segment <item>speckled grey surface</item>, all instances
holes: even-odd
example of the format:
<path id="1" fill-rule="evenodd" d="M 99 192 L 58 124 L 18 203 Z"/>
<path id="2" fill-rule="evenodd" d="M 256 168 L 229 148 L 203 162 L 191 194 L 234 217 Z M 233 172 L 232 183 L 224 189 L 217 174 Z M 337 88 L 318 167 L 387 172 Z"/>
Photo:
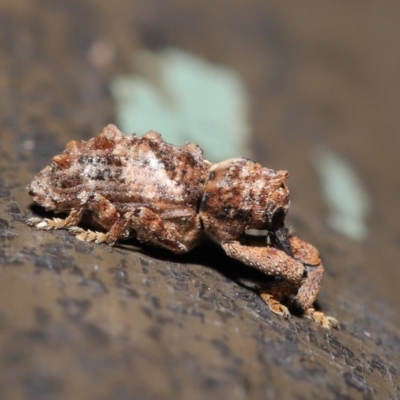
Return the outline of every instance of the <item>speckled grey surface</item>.
<path id="1" fill-rule="evenodd" d="M 0 92 L 2 97 L 0 143 L 0 399 L 102 399 L 229 398 L 364 399 L 399 398 L 400 351 L 398 274 L 397 270 L 399 229 L 394 221 L 399 214 L 395 200 L 399 185 L 390 178 L 390 165 L 397 158 L 389 126 L 376 137 L 364 127 L 366 117 L 375 114 L 374 127 L 389 120 L 394 124 L 397 116 L 379 110 L 363 92 L 365 86 L 377 95 L 381 89 L 395 110 L 396 98 L 374 63 L 380 53 L 380 37 L 366 49 L 358 46 L 370 37 L 361 28 L 368 25 L 368 12 L 361 13 L 360 33 L 346 29 L 342 11 L 352 19 L 357 13 L 351 6 L 337 5 L 331 10 L 313 10 L 319 18 L 330 15 L 329 23 L 314 21 L 306 26 L 289 9 L 247 5 L 239 0 L 213 7 L 198 3 L 172 2 L 168 9 L 158 1 L 130 2 L 27 1 L 0 5 Z M 318 306 L 341 321 L 343 330 L 329 332 L 298 316 L 286 322 L 270 313 L 258 296 L 238 282 L 243 278 L 255 277 L 252 271 L 226 257 L 218 247 L 208 242 L 190 254 L 180 257 L 129 243 L 116 248 L 79 242 L 65 231 L 42 232 L 27 228 L 23 219 L 42 210 L 32 207 L 25 188 L 37 171 L 71 139 L 88 139 L 114 118 L 107 86 L 110 76 L 128 70 L 129 56 L 136 48 L 166 43 L 184 47 L 214 60 L 232 65 L 244 76 L 256 101 L 253 107 L 254 138 L 258 160 L 273 168 L 289 168 L 294 205 L 290 221 L 299 235 L 320 248 L 327 270 Z M 355 243 L 330 232 L 323 223 L 325 210 L 308 155 L 317 140 L 350 157 L 366 180 L 376 207 L 370 222 L 372 234 L 365 243 Z M 100 68 L 93 65 L 87 55 L 91 45 L 98 39 L 112 40 L 116 48 L 113 63 Z M 344 66 L 348 76 L 317 47 L 325 44 L 334 61 L 358 48 L 368 66 L 361 77 L 355 71 L 361 66 L 354 57 Z M 345 88 L 327 95 L 325 90 L 352 82 L 355 75 L 363 82 L 354 84 L 353 105 Z M 264 116 L 261 106 L 281 112 L 281 120 L 273 113 Z M 381 11 L 387 13 L 396 6 L 382 1 Z M 364 141 L 360 141 L 362 131 L 367 132 Z M 339 131 L 355 133 L 345 137 Z M 321 102 L 314 93 L 323 93 Z M 214 26 L 222 18 L 219 30 Z"/>

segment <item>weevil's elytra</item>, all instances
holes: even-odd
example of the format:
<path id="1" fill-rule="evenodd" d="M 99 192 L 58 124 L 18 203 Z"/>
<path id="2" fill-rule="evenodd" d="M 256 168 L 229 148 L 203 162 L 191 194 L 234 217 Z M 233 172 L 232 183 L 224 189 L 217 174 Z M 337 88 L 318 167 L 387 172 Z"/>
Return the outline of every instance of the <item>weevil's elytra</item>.
<path id="1" fill-rule="evenodd" d="M 52 162 L 39 173 L 28 187 L 29 192 L 35 202 L 49 210 L 68 213 L 67 219 L 47 219 L 31 218 L 27 224 L 45 230 L 66 228 L 79 239 L 111 244 L 134 235 L 139 241 L 162 247 L 176 253 L 185 253 L 197 245 L 205 233 L 219 242 L 227 255 L 276 278 L 268 288 L 259 289 L 260 295 L 273 312 L 288 319 L 289 311 L 280 301 L 285 298 L 291 298 L 291 304 L 325 327 L 338 327 L 338 321 L 312 309 L 312 305 L 320 289 L 324 270 L 317 251 L 313 246 L 289 234 L 284 222 L 289 206 L 289 191 L 285 183 L 289 174 L 285 171 L 274 171 L 248 159 L 236 158 L 213 164 L 206 160 L 200 147 L 192 143 L 180 147 L 165 143 L 159 133 L 151 131 L 141 137 L 135 135 L 125 136 L 113 125 L 109 125 L 95 138 L 82 142 L 72 141 L 67 144 L 63 153 L 52 158 Z M 268 232 L 263 246 L 247 245 L 246 233 L 250 228 Z M 82 218 L 94 227 L 102 228 L 105 232 L 84 230 L 78 226 Z"/>

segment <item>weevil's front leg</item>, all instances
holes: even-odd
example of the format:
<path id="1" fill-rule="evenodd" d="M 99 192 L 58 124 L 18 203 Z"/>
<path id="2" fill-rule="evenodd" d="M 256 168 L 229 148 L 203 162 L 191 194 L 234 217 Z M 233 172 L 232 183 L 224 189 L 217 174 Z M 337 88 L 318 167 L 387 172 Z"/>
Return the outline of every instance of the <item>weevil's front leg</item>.
<path id="1" fill-rule="evenodd" d="M 296 287 L 291 283 L 287 281 L 283 280 L 279 280 L 272 283 L 264 288 L 262 287 L 258 289 L 260 297 L 265 301 L 269 307 L 271 311 L 278 315 L 282 316 L 283 318 L 288 319 L 290 315 L 288 308 L 281 303 L 281 301 L 292 294 L 296 292 Z"/>
<path id="2" fill-rule="evenodd" d="M 305 265 L 307 270 L 307 275 L 298 291 L 298 292 L 294 299 L 294 304 L 303 311 L 306 316 L 312 319 L 324 327 L 329 328 L 331 327 L 338 328 L 340 323 L 334 318 L 326 315 L 319 311 L 315 311 L 312 306 L 321 288 L 324 271 L 317 249 L 313 246 L 296 237 L 291 237 L 290 240 L 293 251 L 293 256 Z"/>
<path id="3" fill-rule="evenodd" d="M 307 274 L 302 283 L 295 300 L 296 305 L 304 312 L 312 306 L 321 288 L 324 271 L 317 249 L 309 243 L 303 241 L 297 237 L 294 236 L 290 238 L 290 242 L 293 252 L 293 257 L 304 265 L 306 266 Z"/>
<path id="4" fill-rule="evenodd" d="M 260 296 L 274 313 L 282 316 L 287 319 L 290 314 L 286 306 L 281 304 L 281 300 L 286 297 L 294 295 L 301 284 L 306 271 L 304 265 L 300 262 L 289 256 L 281 250 L 271 247 L 262 247 L 241 245 L 238 241 L 222 243 L 222 246 L 228 256 L 238 260 L 251 267 L 255 268 L 268 275 L 275 276 L 283 279 L 277 281 L 265 288 L 259 289 Z"/>
<path id="5" fill-rule="evenodd" d="M 321 312 L 314 310 L 311 306 L 315 299 L 320 289 L 323 275 L 323 268 L 317 250 L 312 246 L 296 237 L 291 237 L 290 240 L 294 257 L 292 258 L 282 251 L 271 247 L 244 246 L 237 242 L 228 242 L 221 245 L 229 256 L 236 259 L 269 275 L 273 275 L 280 278 L 264 288 L 259 289 L 260 296 L 268 305 L 271 311 L 286 318 L 290 315 L 288 309 L 280 302 L 285 298 L 290 298 L 294 296 L 294 304 L 307 316 L 326 328 L 335 327 L 339 327 L 338 321 L 334 318 L 325 315 Z"/>
<path id="6" fill-rule="evenodd" d="M 284 251 L 271 247 L 263 247 L 243 245 L 236 241 L 231 241 L 220 244 L 228 256 L 242 262 L 246 265 L 259 270 L 267 275 L 280 277 L 299 287 L 301 284 L 306 272 L 304 265 L 295 259 L 287 255 Z"/>

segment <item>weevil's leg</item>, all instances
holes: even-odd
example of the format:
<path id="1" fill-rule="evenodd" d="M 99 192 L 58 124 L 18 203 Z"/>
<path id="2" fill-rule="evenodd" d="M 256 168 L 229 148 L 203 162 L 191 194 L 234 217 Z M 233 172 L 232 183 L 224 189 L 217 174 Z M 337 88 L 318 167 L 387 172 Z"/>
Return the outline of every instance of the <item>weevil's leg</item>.
<path id="1" fill-rule="evenodd" d="M 306 266 L 308 272 L 307 275 L 298 291 L 297 295 L 294 299 L 294 304 L 304 312 L 311 307 L 315 300 L 321 288 L 324 271 L 322 264 L 319 264 L 317 267 L 313 266 Z"/>
<path id="2" fill-rule="evenodd" d="M 285 280 L 281 280 L 273 283 L 266 288 L 260 288 L 259 291 L 260 296 L 267 304 L 272 312 L 283 317 L 283 318 L 288 319 L 290 315 L 288 308 L 281 303 L 284 298 L 296 292 L 296 287 L 291 283 Z"/>
<path id="3" fill-rule="evenodd" d="M 295 258 L 306 265 L 307 275 L 298 291 L 297 295 L 294 299 L 294 304 L 303 311 L 305 315 L 318 323 L 325 328 L 339 328 L 339 322 L 334 318 L 326 315 L 322 312 L 313 310 L 312 306 L 320 290 L 324 271 L 317 249 L 313 246 L 296 237 L 290 237 L 291 244 Z"/>
<path id="4" fill-rule="evenodd" d="M 281 315 L 285 319 L 289 318 L 290 314 L 286 306 L 281 304 L 281 300 L 286 297 L 296 294 L 298 286 L 300 286 L 305 273 L 305 268 L 303 264 L 288 255 L 283 251 L 272 247 L 262 247 L 241 245 L 239 242 L 225 242 L 222 246 L 227 255 L 242 262 L 246 265 L 257 269 L 268 275 L 273 275 L 283 279 L 273 283 L 266 288 L 259 289 L 259 293 L 261 297 L 275 314 Z"/>
<path id="5" fill-rule="evenodd" d="M 80 206 L 77 208 L 72 209 L 69 215 L 65 219 L 55 218 L 51 219 L 47 218 L 42 219 L 40 218 L 34 217 L 27 220 L 27 225 L 33 227 L 43 230 L 47 230 L 60 229 L 66 228 L 77 225 L 80 221 L 83 213 L 84 208 Z"/>
<path id="6" fill-rule="evenodd" d="M 307 273 L 298 291 L 298 293 L 295 299 L 295 304 L 304 312 L 312 306 L 321 288 L 324 271 L 317 249 L 309 243 L 307 243 L 296 237 L 291 237 L 290 240 L 294 258 L 306 266 Z"/>
<path id="7" fill-rule="evenodd" d="M 271 247 L 263 247 L 242 245 L 237 241 L 230 241 L 221 244 L 227 255 L 237 260 L 242 262 L 246 265 L 259 270 L 267 275 L 276 276 L 288 281 L 300 288 L 301 283 L 306 272 L 304 265 L 300 262 L 289 256 L 281 250 Z"/>
<path id="8" fill-rule="evenodd" d="M 275 296 L 272 294 L 265 292 L 260 292 L 260 296 L 264 302 L 268 305 L 269 309 L 275 314 L 279 315 L 285 319 L 289 319 L 290 317 L 290 313 L 287 307 L 283 305 L 280 301 L 276 300 Z"/>
<path id="9" fill-rule="evenodd" d="M 307 266 L 308 274 L 293 301 L 294 305 L 303 311 L 305 316 L 312 319 L 325 328 L 339 328 L 340 324 L 335 318 L 326 315 L 320 311 L 315 311 L 312 306 L 317 296 L 321 286 L 324 270 L 321 263 L 317 266 L 312 267 Z"/>
<path id="10" fill-rule="evenodd" d="M 176 253 L 186 253 L 199 235 L 201 226 L 198 216 L 189 218 L 183 233 L 177 231 L 174 224 L 168 221 L 164 220 L 158 215 L 149 209 L 144 207 L 138 206 L 131 207 L 129 211 L 124 212 L 121 217 L 114 205 L 101 195 L 97 194 L 87 202 L 86 208 L 94 213 L 92 218 L 103 227 L 109 231 L 105 233 L 101 232 L 86 231 L 78 227 L 70 227 L 69 232 L 76 235 L 78 239 L 86 241 L 93 241 L 99 243 L 106 243 L 112 245 L 119 239 L 129 237 L 129 229 L 135 230 L 138 240 L 160 246 L 168 249 Z"/>
<path id="11" fill-rule="evenodd" d="M 338 329 L 340 328 L 340 324 L 338 320 L 333 317 L 327 316 L 322 312 L 314 310 L 314 308 L 310 308 L 303 314 L 308 318 L 309 318 L 313 320 L 325 328 L 333 328 Z"/>
<path id="12" fill-rule="evenodd" d="M 93 211 L 93 215 L 98 217 L 94 219 L 102 225 L 105 229 L 109 229 L 115 223 L 118 218 L 118 213 L 114 206 L 109 201 L 99 194 L 95 193 L 93 196 L 88 194 L 82 195 L 81 200 L 79 205 L 71 210 L 69 215 L 64 219 L 57 218 L 49 219 L 32 218 L 28 219 L 27 224 L 43 230 L 61 229 L 66 228 L 75 227 L 80 223 L 84 210 L 89 210 Z"/>
<path id="13" fill-rule="evenodd" d="M 279 302 L 286 297 L 292 297 L 296 295 L 294 299 L 294 304 L 304 312 L 307 317 L 311 318 L 324 327 L 338 327 L 339 325 L 336 319 L 324 315 L 323 313 L 315 311 L 311 306 L 315 299 L 320 289 L 323 275 L 323 267 L 320 261 L 317 250 L 312 246 L 295 237 L 290 238 L 291 244 L 293 250 L 294 258 L 290 257 L 282 251 L 271 247 L 264 247 L 246 246 L 236 242 L 228 242 L 221 244 L 228 256 L 236 259 L 269 275 L 274 275 L 281 278 L 266 288 L 259 289 L 260 295 L 274 313 L 281 315 L 286 319 L 289 315 L 288 309 Z"/>
<path id="14" fill-rule="evenodd" d="M 186 219 L 182 231 L 178 231 L 174 223 L 170 221 L 163 219 L 157 214 L 151 210 L 145 207 L 138 207 L 133 210 L 125 214 L 124 217 L 128 222 L 128 226 L 135 230 L 138 240 L 165 248 L 175 253 L 186 253 L 196 243 L 201 231 L 201 225 L 199 215 L 194 215 Z"/>
<path id="15" fill-rule="evenodd" d="M 119 218 L 116 222 L 108 232 L 102 232 L 89 230 L 85 230 L 79 227 L 74 226 L 69 228 L 69 233 L 75 236 L 78 240 L 92 242 L 101 243 L 105 243 L 110 245 L 114 245 L 117 240 L 127 238 L 129 234 L 126 228 L 127 224 L 125 220 Z"/>
<path id="16" fill-rule="evenodd" d="M 106 243 L 112 245 L 120 238 L 125 238 L 129 236 L 129 232 L 127 228 L 127 221 L 121 217 L 118 211 L 114 205 L 102 195 L 95 193 L 95 194 L 82 197 L 82 207 L 86 210 L 91 211 L 91 219 L 95 221 L 108 232 L 97 232 L 89 230 L 85 230 L 75 225 L 69 228 L 69 232 L 74 235 L 80 240 L 85 241 L 93 241 L 99 243 Z"/>
<path id="17" fill-rule="evenodd" d="M 293 253 L 293 257 L 298 260 L 302 263 L 306 265 L 316 266 L 320 264 L 320 259 L 318 250 L 310 244 L 302 240 L 295 236 L 290 236 L 290 243 Z"/>

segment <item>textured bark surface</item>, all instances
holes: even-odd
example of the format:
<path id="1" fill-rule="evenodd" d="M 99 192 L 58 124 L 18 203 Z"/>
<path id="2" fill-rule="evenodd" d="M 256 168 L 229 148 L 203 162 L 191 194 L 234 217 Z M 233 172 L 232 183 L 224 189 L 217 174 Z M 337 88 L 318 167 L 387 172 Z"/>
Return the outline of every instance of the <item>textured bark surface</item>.
<path id="1" fill-rule="evenodd" d="M 219 398 L 396 399 L 400 397 L 399 270 L 398 266 L 400 227 L 398 163 L 400 90 L 397 83 L 400 64 L 398 14 L 400 6 L 397 2 L 332 3 L 321 5 L 314 2 L 286 5 L 251 5 L 246 1 L 224 1 L 214 4 L 198 1 L 36 1 L 24 0 L 0 4 L 0 90 L 2 101 L 0 112 L 0 399 L 82 399 L 181 398 L 190 399 Z M 305 318 L 293 317 L 287 322 L 272 314 L 257 295 L 237 282 L 255 276 L 254 272 L 226 257 L 219 247 L 209 243 L 183 257 L 128 244 L 117 248 L 79 242 L 65 231 L 42 232 L 28 228 L 23 221 L 33 212 L 26 187 L 33 177 L 70 139 L 88 139 L 113 120 L 113 107 L 107 88 L 111 76 L 128 71 L 130 58 L 138 48 L 158 48 L 167 45 L 178 46 L 214 62 L 232 66 L 244 78 L 252 99 L 252 125 L 256 161 L 276 170 L 289 170 L 293 206 L 289 214 L 297 235 L 318 248 L 327 271 L 318 303 L 323 311 L 341 321 L 342 330 L 328 332 Z M 373 202 L 369 237 L 363 242 L 355 242 L 330 232 L 323 223 L 326 211 L 310 158 L 316 144 L 325 145 L 349 159 L 366 183 Z M 99 40 L 109 40 L 116 48 L 112 62 L 102 67 L 93 62 L 91 46 Z"/>

